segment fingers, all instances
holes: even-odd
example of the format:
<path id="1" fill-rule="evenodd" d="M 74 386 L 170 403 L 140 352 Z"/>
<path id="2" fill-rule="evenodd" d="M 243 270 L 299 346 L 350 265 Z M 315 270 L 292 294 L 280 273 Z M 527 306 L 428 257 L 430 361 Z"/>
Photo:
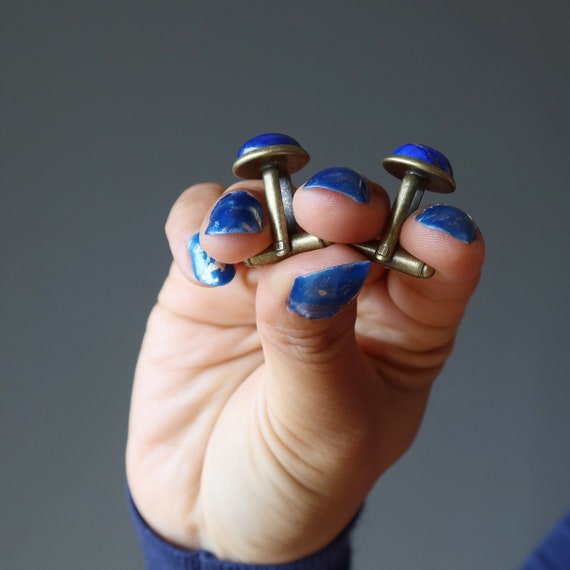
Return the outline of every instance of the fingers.
<path id="1" fill-rule="evenodd" d="M 324 170 L 316 174 L 298 189 L 294 197 L 294 211 L 297 222 L 308 232 L 328 241 L 338 243 L 354 243 L 363 242 L 379 236 L 386 220 L 389 209 L 389 199 L 384 189 L 352 169 L 341 167 L 337 167 Z"/>
<path id="2" fill-rule="evenodd" d="M 262 181 L 244 181 L 224 190 L 221 186 L 213 184 L 199 184 L 184 192 L 172 209 L 165 228 L 175 261 L 184 276 L 202 285 L 223 285 L 229 283 L 235 274 L 234 265 L 264 250 L 271 244 L 272 238 Z M 436 277 L 421 283 L 394 272 L 390 281 L 393 285 L 422 292 L 426 295 L 445 296 L 445 290 L 448 295 L 461 297 L 470 294 L 476 283 L 484 255 L 484 243 L 472 220 L 457 209 L 435 205 L 408 218 L 402 230 L 399 243 L 415 256 L 436 269 Z M 376 238 L 381 234 L 389 209 L 389 199 L 382 188 L 351 169 L 337 167 L 318 172 L 295 193 L 294 202 L 295 218 L 302 229 L 327 241 L 338 243 L 355 243 Z"/>
<path id="3" fill-rule="evenodd" d="M 263 188 L 256 180 L 251 182 L 233 186 L 226 190 L 218 184 L 199 184 L 191 187 L 182 194 L 174 205 L 169 215 L 165 229 L 174 260 L 178 268 L 185 277 L 196 284 L 208 286 L 225 285 L 232 281 L 235 275 L 233 264 L 242 260 L 265 248 L 271 241 L 270 229 L 267 223 L 263 203 Z"/>
<path id="4" fill-rule="evenodd" d="M 178 268 L 185 277 L 193 281 L 200 281 L 194 273 L 191 257 L 189 253 L 190 248 L 194 247 L 194 254 L 197 255 L 197 246 L 195 236 L 199 231 L 205 215 L 215 201 L 220 197 L 224 190 L 220 185 L 205 183 L 189 187 L 176 201 L 171 210 L 165 226 L 166 234 L 174 261 Z M 222 273 L 221 267 L 219 273 Z"/>
<path id="5" fill-rule="evenodd" d="M 378 371 L 385 372 L 392 382 L 410 387 L 426 387 L 431 383 L 450 351 L 456 331 L 470 296 L 478 282 L 485 252 L 483 239 L 473 220 L 459 209 L 442 205 L 435 205 L 416 213 L 406 221 L 401 234 L 401 245 L 412 254 L 435 268 L 436 274 L 430 279 L 420 279 L 395 271 L 385 271 L 379 266 L 368 262 L 347 245 L 337 244 L 319 251 L 305 253 L 266 268 L 258 285 L 256 308 L 258 329 L 264 350 L 271 394 L 280 394 L 275 399 L 281 407 L 289 401 L 293 409 L 307 405 L 308 409 L 317 402 L 328 401 L 327 408 L 341 414 L 352 408 L 346 404 L 351 400 L 358 401 L 359 410 L 366 409 L 366 402 L 377 401 Z M 356 299 L 362 288 L 357 341 L 355 335 Z M 335 406 L 332 400 L 342 401 L 342 406 Z"/>
<path id="6" fill-rule="evenodd" d="M 400 244 L 412 254 L 434 268 L 436 272 L 434 276 L 427 280 L 419 280 L 397 272 L 389 272 L 388 287 L 392 300 L 405 313 L 418 322 L 426 325 L 438 327 L 453 327 L 458 325 L 470 297 L 478 282 L 485 255 L 485 246 L 482 235 L 475 223 L 469 216 L 457 208 L 440 204 L 435 204 L 413 214 L 405 223 L 400 236 Z"/>
<path id="7" fill-rule="evenodd" d="M 260 388 L 267 420 L 261 422 L 265 438 L 281 463 L 288 464 L 292 459 L 288 450 L 297 448 L 302 441 L 303 461 L 294 463 L 291 467 L 296 479 L 304 482 L 314 471 L 330 474 L 332 480 L 320 481 L 318 491 L 326 496 L 343 483 L 347 471 L 341 466 L 355 462 L 361 465 L 362 469 L 352 487 L 354 493 L 363 495 L 356 498 L 350 493 L 343 494 L 348 504 L 337 504 L 339 512 L 359 504 L 369 483 L 379 471 L 381 460 L 375 452 L 378 440 L 378 405 L 384 389 L 368 359 L 359 346 L 355 334 L 358 294 L 369 278 L 371 263 L 347 245 L 336 244 L 322 250 L 304 253 L 264 268 L 257 287 L 256 306 L 257 329 L 263 350 L 265 364 Z"/>
<path id="8" fill-rule="evenodd" d="M 166 231 L 174 259 L 182 273 L 189 279 L 201 285 L 213 286 L 229 284 L 235 274 L 234 265 L 263 251 L 272 243 L 271 227 L 262 180 L 250 180 L 234 184 L 226 190 L 216 184 L 198 184 L 184 192 L 173 207 L 166 225 Z M 316 174 L 294 194 L 294 207 L 295 217 L 301 229 L 329 242 L 350 243 L 368 240 L 378 236 L 387 216 L 389 201 L 384 189 L 349 168 L 331 168 Z"/>
<path id="9" fill-rule="evenodd" d="M 272 237 L 262 181 L 258 180 L 252 180 L 237 183 L 229 187 L 212 206 L 205 217 L 201 226 L 201 235 L 200 240 L 204 248 L 211 256 L 225 263 L 238 263 L 256 254 L 268 247 L 271 243 Z"/>
<path id="10" fill-rule="evenodd" d="M 243 181 L 225 190 L 216 184 L 198 184 L 184 192 L 173 208 L 165 227 L 176 264 L 187 279 L 202 285 L 224 285 L 232 281 L 236 273 L 235 264 L 262 251 L 271 244 L 271 232 L 262 181 Z M 458 322 L 463 313 L 466 302 L 477 283 L 484 256 L 484 242 L 473 221 L 458 209 L 436 204 L 413 215 L 404 223 L 399 243 L 413 255 L 436 269 L 436 275 L 428 280 L 419 280 L 394 271 L 389 272 L 388 290 L 394 302 L 403 312 L 419 322 L 435 326 L 448 326 Z M 351 243 L 373 239 L 381 233 L 389 210 L 389 200 L 384 189 L 349 168 L 331 168 L 316 174 L 297 191 L 294 198 L 295 217 L 302 229 L 330 242 Z M 238 266 L 238 273 L 252 281 L 256 279 L 256 272 Z M 376 276 L 384 273 L 380 268 L 373 268 Z"/>

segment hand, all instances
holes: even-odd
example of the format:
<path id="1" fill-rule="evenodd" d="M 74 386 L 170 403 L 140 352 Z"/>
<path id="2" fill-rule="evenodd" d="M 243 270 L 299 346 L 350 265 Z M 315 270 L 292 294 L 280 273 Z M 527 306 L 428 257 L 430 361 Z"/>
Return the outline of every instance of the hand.
<path id="1" fill-rule="evenodd" d="M 202 261 L 238 262 L 259 252 L 272 242 L 261 182 L 243 181 L 226 190 L 215 184 L 199 184 L 184 192 L 171 211 L 165 230 L 175 259 L 149 320 L 135 375 L 127 451 L 127 473 L 131 493 L 142 516 L 159 535 L 184 548 L 209 550 L 220 558 L 253 563 L 279 563 L 301 558 L 329 544 L 354 517 L 376 480 L 407 450 L 417 433 L 432 384 L 450 353 L 467 301 L 477 285 L 484 256 L 483 239 L 470 218 L 454 208 L 439 205 L 423 211 L 421 221 L 410 215 L 399 238 L 404 248 L 436 269 L 435 277 L 424 281 L 370 263 L 347 244 L 376 238 L 382 231 L 390 206 L 384 189 L 352 172 L 348 179 L 333 173 L 316 176 L 294 195 L 296 221 L 308 232 L 335 243 L 331 247 L 297 255 L 275 264 L 252 269 L 237 264 L 234 278 L 223 287 L 209 287 L 200 282 L 230 281 L 234 268 Z M 200 231 L 200 245 L 194 241 L 195 270 L 188 255 L 188 242 Z"/>

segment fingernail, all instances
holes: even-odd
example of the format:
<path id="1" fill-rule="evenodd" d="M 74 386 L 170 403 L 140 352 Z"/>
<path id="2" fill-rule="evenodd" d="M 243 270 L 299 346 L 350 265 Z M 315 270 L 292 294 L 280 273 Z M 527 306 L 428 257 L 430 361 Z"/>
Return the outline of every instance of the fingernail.
<path id="1" fill-rule="evenodd" d="M 208 226 L 205 233 L 211 235 L 218 235 L 232 233 L 260 233 L 262 229 L 263 214 L 263 210 L 262 206 L 258 200 L 247 192 L 239 190 L 222 196 L 215 206 L 211 213 Z"/>
<path id="2" fill-rule="evenodd" d="M 316 188 L 314 187 L 325 188 L 343 194 L 355 201 L 359 203 L 367 203 L 370 198 L 370 194 L 367 182 L 362 175 L 356 171 L 346 167 L 335 167 L 320 171 L 307 181 L 304 185 L 305 189 Z"/>
<path id="3" fill-rule="evenodd" d="M 219 262 L 211 257 L 204 251 L 199 242 L 199 233 L 193 235 L 188 244 L 188 249 L 190 256 L 192 268 L 195 276 L 198 281 L 204 284 L 212 286 L 220 286 L 229 283 L 235 275 L 235 269 L 233 265 Z"/>
<path id="4" fill-rule="evenodd" d="M 435 204 L 425 209 L 416 216 L 416 220 L 429 228 L 444 232 L 465 243 L 469 244 L 475 239 L 476 231 L 476 226 L 472 218 L 462 211 L 455 207 L 442 204 Z"/>
<path id="5" fill-rule="evenodd" d="M 306 275 L 299 276 L 294 280 L 288 301 L 288 308 L 303 317 L 310 319 L 323 319 L 332 317 L 339 313 L 344 307 L 358 295 L 370 268 L 370 261 L 363 261 L 329 268 Z"/>

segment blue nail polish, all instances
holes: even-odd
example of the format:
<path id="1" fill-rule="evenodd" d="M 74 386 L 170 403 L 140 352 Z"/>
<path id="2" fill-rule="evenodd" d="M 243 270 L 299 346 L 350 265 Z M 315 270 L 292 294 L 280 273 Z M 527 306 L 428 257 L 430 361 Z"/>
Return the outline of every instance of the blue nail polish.
<path id="1" fill-rule="evenodd" d="M 215 206 L 211 213 L 209 223 L 205 233 L 211 235 L 219 235 L 231 233 L 260 233 L 262 229 L 263 209 L 261 205 L 257 199 L 245 191 L 238 190 L 222 196 Z"/>
<path id="2" fill-rule="evenodd" d="M 229 283 L 235 275 L 235 269 L 233 265 L 219 262 L 207 255 L 199 243 L 199 234 L 193 235 L 188 244 L 188 249 L 194 274 L 197 280 L 206 285 L 215 286 L 220 286 Z"/>
<path id="3" fill-rule="evenodd" d="M 328 268 L 311 274 L 299 276 L 294 280 L 288 301 L 288 308 L 303 317 L 310 319 L 323 319 L 335 316 L 344 307 L 358 295 L 370 268 L 370 260 Z"/>
<path id="4" fill-rule="evenodd" d="M 395 150 L 392 155 L 394 155 L 412 158 L 426 162 L 435 166 L 447 173 L 449 176 L 453 177 L 453 173 L 451 165 L 448 159 L 439 151 L 426 145 L 416 144 L 411 143 L 403 145 Z"/>
<path id="5" fill-rule="evenodd" d="M 472 218 L 462 211 L 455 207 L 441 204 L 435 204 L 425 209 L 416 216 L 416 220 L 423 224 L 426 227 L 444 232 L 465 243 L 469 244 L 475 239 L 476 231 L 476 227 Z"/>
<path id="6" fill-rule="evenodd" d="M 368 203 L 370 196 L 368 185 L 363 176 L 356 171 L 346 167 L 335 167 L 323 170 L 317 173 L 304 184 L 303 188 L 308 189 L 317 187 L 324 188 L 344 194 L 353 200 L 359 203 Z"/>

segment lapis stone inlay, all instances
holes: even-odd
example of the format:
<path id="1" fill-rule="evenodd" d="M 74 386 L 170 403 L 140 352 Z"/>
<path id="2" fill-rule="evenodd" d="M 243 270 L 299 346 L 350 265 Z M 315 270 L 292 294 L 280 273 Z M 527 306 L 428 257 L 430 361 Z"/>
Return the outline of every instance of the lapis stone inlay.
<path id="1" fill-rule="evenodd" d="M 300 144 L 294 139 L 288 135 L 277 133 L 265 133 L 252 138 L 242 145 L 237 154 L 238 159 L 239 158 L 252 151 L 271 146 L 280 145 L 290 145 L 300 147 Z"/>
<path id="2" fill-rule="evenodd" d="M 451 165 L 449 161 L 442 153 L 435 149 L 426 145 L 409 143 L 399 147 L 393 153 L 393 155 L 412 158 L 426 162 L 435 166 L 442 170 L 452 177 L 453 177 L 453 173 Z"/>

